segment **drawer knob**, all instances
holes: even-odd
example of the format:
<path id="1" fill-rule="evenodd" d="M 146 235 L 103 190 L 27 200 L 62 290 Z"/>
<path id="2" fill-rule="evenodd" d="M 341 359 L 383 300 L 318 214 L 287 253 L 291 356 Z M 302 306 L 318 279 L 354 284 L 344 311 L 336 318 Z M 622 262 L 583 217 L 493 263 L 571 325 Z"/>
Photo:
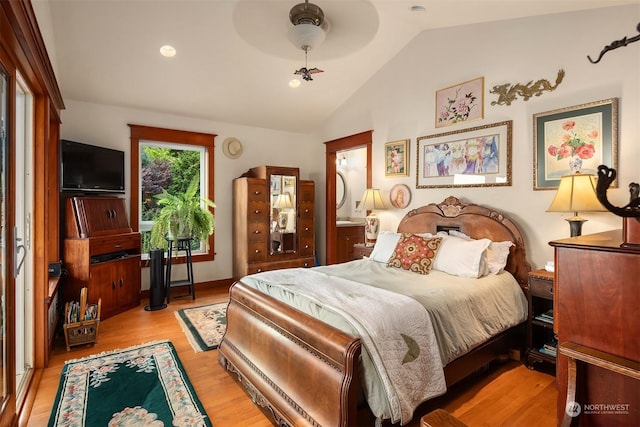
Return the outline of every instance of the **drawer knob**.
<path id="1" fill-rule="evenodd" d="M 256 230 L 255 229 L 254 234 L 259 234 L 262 232 L 260 230 Z"/>
<path id="2" fill-rule="evenodd" d="M 260 251 L 261 250 L 257 249 L 255 251 L 256 254 L 260 253 Z"/>
<path id="3" fill-rule="evenodd" d="M 255 210 L 254 213 L 256 214 L 260 214 L 260 210 Z"/>
<path id="4" fill-rule="evenodd" d="M 309 209 L 305 209 L 305 213 L 309 213 Z"/>
<path id="5" fill-rule="evenodd" d="M 309 227 L 305 227 L 305 231 L 309 231 Z"/>
<path id="6" fill-rule="evenodd" d="M 262 270 L 263 269 L 259 268 L 258 267 L 257 272 L 262 272 Z"/>
<path id="7" fill-rule="evenodd" d="M 309 247 L 309 245 L 305 245 L 305 249 L 308 249 Z"/>
<path id="8" fill-rule="evenodd" d="M 259 195 L 262 193 L 259 191 L 254 191 L 254 195 Z"/>

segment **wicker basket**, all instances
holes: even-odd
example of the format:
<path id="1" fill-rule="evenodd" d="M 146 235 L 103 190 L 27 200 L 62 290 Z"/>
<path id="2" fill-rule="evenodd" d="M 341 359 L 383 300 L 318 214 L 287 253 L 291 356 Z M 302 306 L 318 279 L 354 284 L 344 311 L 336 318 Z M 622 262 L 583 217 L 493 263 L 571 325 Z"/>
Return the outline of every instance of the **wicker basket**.
<path id="1" fill-rule="evenodd" d="M 89 344 L 96 344 L 98 332 L 101 305 L 101 301 L 99 298 L 97 305 L 97 317 L 93 319 L 70 323 L 65 323 L 63 326 L 67 351 L 73 346 Z M 86 305 L 86 288 L 83 288 L 81 293 L 80 308 L 80 318 L 84 318 L 84 316 Z M 65 320 L 68 319 L 69 303 L 67 303 L 65 307 Z"/>

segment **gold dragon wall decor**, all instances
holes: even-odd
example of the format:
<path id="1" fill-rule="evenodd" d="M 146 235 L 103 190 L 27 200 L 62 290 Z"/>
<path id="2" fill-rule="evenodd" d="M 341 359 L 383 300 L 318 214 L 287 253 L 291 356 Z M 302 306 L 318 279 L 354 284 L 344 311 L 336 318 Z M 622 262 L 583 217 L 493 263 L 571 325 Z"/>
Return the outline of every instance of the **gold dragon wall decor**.
<path id="1" fill-rule="evenodd" d="M 535 82 L 531 81 L 525 84 L 518 83 L 516 84 L 506 84 L 494 86 L 490 93 L 498 95 L 498 101 L 491 101 L 491 105 L 509 105 L 520 96 L 525 102 L 534 96 L 540 96 L 544 92 L 554 91 L 564 79 L 565 73 L 563 69 L 559 69 L 554 85 L 545 79 L 540 79 Z"/>

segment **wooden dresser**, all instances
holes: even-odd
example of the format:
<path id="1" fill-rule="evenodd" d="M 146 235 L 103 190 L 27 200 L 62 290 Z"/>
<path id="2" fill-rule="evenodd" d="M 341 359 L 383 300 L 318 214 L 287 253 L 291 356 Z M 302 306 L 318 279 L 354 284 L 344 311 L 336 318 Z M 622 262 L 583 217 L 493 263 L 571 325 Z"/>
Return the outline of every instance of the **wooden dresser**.
<path id="1" fill-rule="evenodd" d="M 299 267 L 311 267 L 315 265 L 315 186 L 313 181 L 297 179 L 299 175 L 297 168 L 262 166 L 251 170 L 233 182 L 233 276 L 235 280 L 249 274 L 276 269 Z M 295 178 L 290 188 L 292 206 L 284 210 L 294 219 L 295 227 L 291 224 L 281 228 L 277 227 L 277 218 L 275 196 L 286 189 L 286 180 L 290 177 Z M 283 183 L 273 184 L 282 178 Z"/>
<path id="2" fill-rule="evenodd" d="M 550 242 L 555 249 L 555 306 L 554 327 L 558 337 L 557 379 L 558 389 L 557 413 L 558 425 L 565 417 L 565 425 L 596 426 L 640 426 L 640 381 L 637 377 L 640 358 L 640 250 L 621 247 L 623 231 L 617 230 Z M 567 402 L 567 388 L 575 390 L 574 401 Z M 571 376 L 575 373 L 575 387 L 571 383 Z M 564 415 L 568 406 L 572 416 Z M 568 368 L 573 363 L 576 370 Z"/>
<path id="3" fill-rule="evenodd" d="M 66 200 L 65 215 L 66 235 L 63 252 L 64 265 L 69 274 L 63 278 L 62 295 L 64 302 L 79 300 L 81 287 L 87 287 L 89 302 L 95 302 L 100 298 L 102 302 L 101 319 L 105 319 L 119 313 L 140 305 L 141 279 L 140 259 L 141 249 L 141 238 L 139 232 L 133 232 L 129 225 L 124 198 L 111 197 L 72 197 Z"/>

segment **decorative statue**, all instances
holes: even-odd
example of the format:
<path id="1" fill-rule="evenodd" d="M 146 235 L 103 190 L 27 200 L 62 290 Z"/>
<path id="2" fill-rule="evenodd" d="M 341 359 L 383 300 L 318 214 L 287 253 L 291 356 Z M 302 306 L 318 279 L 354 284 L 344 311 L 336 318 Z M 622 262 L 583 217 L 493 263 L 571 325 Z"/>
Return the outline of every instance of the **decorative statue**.
<path id="1" fill-rule="evenodd" d="M 546 91 L 554 91 L 560 84 L 563 81 L 565 74 L 564 70 L 560 69 L 557 75 L 555 86 L 546 79 L 540 79 L 535 82 L 531 81 L 525 84 L 518 83 L 516 84 L 495 85 L 489 93 L 498 94 L 498 101 L 491 101 L 491 105 L 509 105 L 516 100 L 518 95 L 520 96 L 526 101 L 534 96 L 539 96 Z"/>

